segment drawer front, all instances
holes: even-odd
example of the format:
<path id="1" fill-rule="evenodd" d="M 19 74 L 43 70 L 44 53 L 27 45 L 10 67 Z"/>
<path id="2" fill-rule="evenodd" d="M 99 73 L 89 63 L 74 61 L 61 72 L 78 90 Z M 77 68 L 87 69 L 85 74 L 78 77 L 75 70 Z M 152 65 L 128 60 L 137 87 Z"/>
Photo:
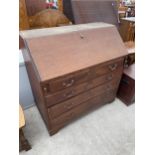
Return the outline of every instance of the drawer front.
<path id="1" fill-rule="evenodd" d="M 60 116 L 61 114 L 66 112 L 70 110 L 80 104 L 86 101 L 91 98 L 105 93 L 112 90 L 116 92 L 118 85 L 118 81 L 114 80 L 116 81 L 113 81 L 104 85 L 101 85 L 92 89 L 91 89 L 88 91 L 78 95 L 79 96 L 76 96 L 66 101 L 65 101 L 53 106 L 50 108 L 48 110 L 50 114 L 50 117 L 53 118 Z"/>
<path id="2" fill-rule="evenodd" d="M 88 88 L 89 89 L 96 87 L 103 84 L 114 80 L 119 81 L 120 81 L 120 80 L 122 76 L 122 68 L 119 68 L 118 70 L 111 72 L 107 74 L 101 75 L 103 76 L 96 77 L 96 78 L 89 81 Z"/>
<path id="3" fill-rule="evenodd" d="M 46 106 L 48 107 L 50 106 L 58 103 L 69 99 L 77 95 L 78 94 L 87 90 L 87 87 L 88 83 L 83 83 L 79 85 L 78 86 L 69 88 L 56 93 L 52 95 L 50 95 L 45 97 Z"/>
<path id="4" fill-rule="evenodd" d="M 123 66 L 124 58 L 120 58 L 112 61 L 97 65 L 88 69 L 83 70 L 72 73 L 62 77 L 45 82 L 42 84 L 42 88 L 44 96 L 48 96 L 49 95 L 57 92 L 61 90 L 75 86 L 88 81 L 94 79 L 99 76 L 103 76 L 102 75 L 123 69 Z"/>
<path id="5" fill-rule="evenodd" d="M 98 86 L 107 82 L 113 81 L 114 79 L 118 79 L 119 82 L 120 79 L 122 74 L 122 70 L 117 70 L 119 71 L 113 71 L 115 72 L 111 73 L 101 76 L 86 83 L 83 83 L 77 86 L 65 89 L 62 91 L 55 93 L 56 94 L 46 96 L 45 99 L 47 107 L 69 99 L 81 93 Z"/>
<path id="6" fill-rule="evenodd" d="M 75 108 L 65 113 L 57 118 L 53 119 L 51 117 L 51 127 L 55 128 L 59 128 L 60 126 L 60 128 L 65 125 L 65 124 L 78 117 L 82 114 L 86 112 L 90 109 L 94 108 L 101 104 L 102 105 L 103 105 L 108 102 L 110 102 L 115 99 L 115 94 L 113 94 L 109 92 L 110 93 L 108 93 L 101 95 L 95 97 L 88 100 L 82 104 L 81 104 Z"/>
<path id="7" fill-rule="evenodd" d="M 70 74 L 69 74 L 65 76 L 58 78 L 59 79 L 54 79 L 51 81 L 43 84 L 42 89 L 43 89 L 43 93 L 45 96 L 56 92 L 64 89 L 69 88 L 76 85 L 83 83 L 89 80 L 89 69 L 87 69 L 85 70 L 80 71 Z"/>
<path id="8" fill-rule="evenodd" d="M 92 68 L 91 70 L 92 74 L 92 78 L 94 78 L 110 72 L 111 73 L 118 70 L 123 70 L 123 68 L 124 58 L 120 58 L 120 59 L 115 60 L 102 64 L 99 65 Z"/>

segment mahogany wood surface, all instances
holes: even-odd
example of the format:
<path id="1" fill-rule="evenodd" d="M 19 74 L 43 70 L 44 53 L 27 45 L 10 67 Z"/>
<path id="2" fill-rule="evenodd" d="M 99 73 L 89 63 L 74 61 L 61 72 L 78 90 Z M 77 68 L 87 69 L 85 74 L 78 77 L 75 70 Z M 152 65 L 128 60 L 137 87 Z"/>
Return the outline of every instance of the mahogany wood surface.
<path id="1" fill-rule="evenodd" d="M 77 26 L 62 27 L 58 29 L 49 29 L 44 31 L 40 30 L 34 31 L 26 31 L 22 36 L 25 43 L 25 47 L 23 51 L 24 58 L 35 100 L 41 114 L 51 136 L 67 124 L 90 110 L 107 103 L 112 102 L 115 98 L 119 83 L 122 75 L 124 59 L 127 54 L 126 49 L 115 27 L 111 25 L 107 25 L 103 23 L 96 23 L 96 25 L 92 24 L 81 25 L 85 30 L 74 29 L 74 31 L 68 31 L 67 29 L 77 28 Z M 35 32 L 35 35 L 29 35 Z M 99 24 L 99 27 L 95 26 Z M 47 34 L 47 36 L 43 34 Z"/>
<path id="2" fill-rule="evenodd" d="M 44 37 L 27 39 L 27 43 L 30 49 L 30 52 L 39 73 L 41 81 L 43 81 L 59 77 L 79 70 L 105 62 L 110 61 L 108 60 L 125 56 L 124 51 L 126 51 L 125 47 L 116 28 L 114 27 L 101 28 L 99 29 L 85 30 L 63 34 L 56 35 Z M 81 35 L 85 37 L 82 40 Z M 67 62 L 66 60 L 67 57 Z"/>
<path id="3" fill-rule="evenodd" d="M 118 11 L 117 2 L 114 0 L 71 0 L 72 5 L 72 9 L 73 15 L 75 22 L 75 24 L 85 23 L 98 22 L 103 22 L 112 24 L 118 26 Z"/>
<path id="4" fill-rule="evenodd" d="M 95 97 L 90 99 L 73 109 L 62 115 L 61 115 L 55 119 L 52 119 L 51 117 L 51 123 L 53 127 L 49 132 L 51 136 L 52 135 L 58 132 L 59 130 L 70 122 L 88 113 L 93 110 L 95 110 L 95 109 L 100 107 L 101 106 L 111 102 L 115 99 L 116 93 L 117 92 L 113 90 L 112 92 L 108 92 L 105 94 L 99 95 Z M 52 116 L 50 112 L 49 114 L 51 116 Z"/>
<path id="5" fill-rule="evenodd" d="M 123 101 L 126 105 L 128 105 L 132 104 L 135 100 L 135 64 L 133 64 L 128 67 L 129 68 L 124 69 L 123 75 L 121 80 L 119 88 L 117 94 L 118 98 Z"/>

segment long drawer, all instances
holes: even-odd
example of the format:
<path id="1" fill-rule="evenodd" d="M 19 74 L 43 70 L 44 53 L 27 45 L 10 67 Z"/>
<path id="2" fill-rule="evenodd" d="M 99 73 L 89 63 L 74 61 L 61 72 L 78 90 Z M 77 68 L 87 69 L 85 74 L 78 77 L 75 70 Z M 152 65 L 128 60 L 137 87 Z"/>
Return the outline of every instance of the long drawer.
<path id="1" fill-rule="evenodd" d="M 50 123 L 51 121 L 51 126 L 53 130 L 61 128 L 63 126 L 74 119 L 80 116 L 89 110 L 96 107 L 100 105 L 103 105 L 114 100 L 115 96 L 115 93 L 113 92 L 106 92 L 106 93 L 95 97 L 88 100 L 82 104 L 81 104 L 73 109 L 63 114 L 57 118 L 53 119 L 51 117 L 50 121 L 51 119 Z M 51 113 L 48 114 L 51 116 Z"/>
<path id="2" fill-rule="evenodd" d="M 111 73 L 120 69 L 120 68 L 122 69 L 124 58 L 120 58 L 118 59 L 104 63 L 105 64 L 100 64 L 84 70 L 78 71 L 74 73 L 69 74 L 65 76 L 54 79 L 50 81 L 45 81 L 47 82 L 42 83 L 42 87 L 43 93 L 45 96 L 49 96 L 47 95 L 52 94 L 61 90 L 75 86 L 88 81 L 104 74 Z"/>
<path id="3" fill-rule="evenodd" d="M 121 68 L 118 70 L 113 72 L 99 77 L 89 81 L 76 86 L 75 87 L 71 87 L 56 93 L 55 94 L 46 96 L 45 99 L 47 107 L 49 107 L 50 106 L 66 100 L 71 98 L 81 93 L 98 86 L 107 82 L 109 82 L 115 79 L 120 79 L 122 73 L 122 69 Z"/>
<path id="4" fill-rule="evenodd" d="M 104 94 L 105 93 L 108 91 L 112 90 L 114 90 L 112 91 L 117 90 L 118 86 L 118 80 L 115 80 L 113 81 L 103 85 L 101 85 L 92 89 L 90 89 L 90 90 L 80 94 L 68 100 L 55 105 L 49 108 L 48 110 L 50 114 L 50 117 L 53 118 L 57 117 L 73 108 L 82 103 L 93 97 Z"/>

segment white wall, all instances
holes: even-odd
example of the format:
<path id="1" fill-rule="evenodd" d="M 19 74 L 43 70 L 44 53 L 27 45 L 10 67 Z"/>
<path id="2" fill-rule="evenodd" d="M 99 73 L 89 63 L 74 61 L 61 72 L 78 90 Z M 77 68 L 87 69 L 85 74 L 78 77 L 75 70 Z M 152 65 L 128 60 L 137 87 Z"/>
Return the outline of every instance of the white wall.
<path id="1" fill-rule="evenodd" d="M 26 68 L 24 62 L 23 55 L 22 57 L 22 53 L 23 52 L 19 51 L 19 101 L 23 108 L 26 109 L 34 105 L 34 100 L 30 84 L 27 73 Z"/>

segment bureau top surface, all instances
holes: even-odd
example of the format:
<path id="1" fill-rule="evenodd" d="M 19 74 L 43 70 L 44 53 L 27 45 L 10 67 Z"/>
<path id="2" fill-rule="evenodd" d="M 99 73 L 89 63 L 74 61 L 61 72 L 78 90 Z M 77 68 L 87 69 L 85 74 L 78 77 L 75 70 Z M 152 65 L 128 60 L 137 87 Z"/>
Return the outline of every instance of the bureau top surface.
<path id="1" fill-rule="evenodd" d="M 115 26 L 109 25 L 110 24 L 99 23 L 100 26 L 97 27 L 97 23 L 94 27 L 96 28 L 91 28 L 90 24 L 82 24 L 81 26 L 86 27 L 83 29 L 77 28 L 72 31 L 68 31 L 64 33 L 56 33 L 49 35 L 43 35 L 43 31 L 41 36 L 29 37 L 31 36 L 25 38 L 27 46 L 29 50 L 32 59 L 38 72 L 41 81 L 44 81 L 62 76 L 67 74 L 93 66 L 114 59 L 127 55 L 126 49 Z M 61 30 L 64 31 L 62 26 L 59 31 Z M 70 26 L 70 28 L 74 28 L 74 26 Z M 47 31 L 51 32 L 48 29 Z"/>

